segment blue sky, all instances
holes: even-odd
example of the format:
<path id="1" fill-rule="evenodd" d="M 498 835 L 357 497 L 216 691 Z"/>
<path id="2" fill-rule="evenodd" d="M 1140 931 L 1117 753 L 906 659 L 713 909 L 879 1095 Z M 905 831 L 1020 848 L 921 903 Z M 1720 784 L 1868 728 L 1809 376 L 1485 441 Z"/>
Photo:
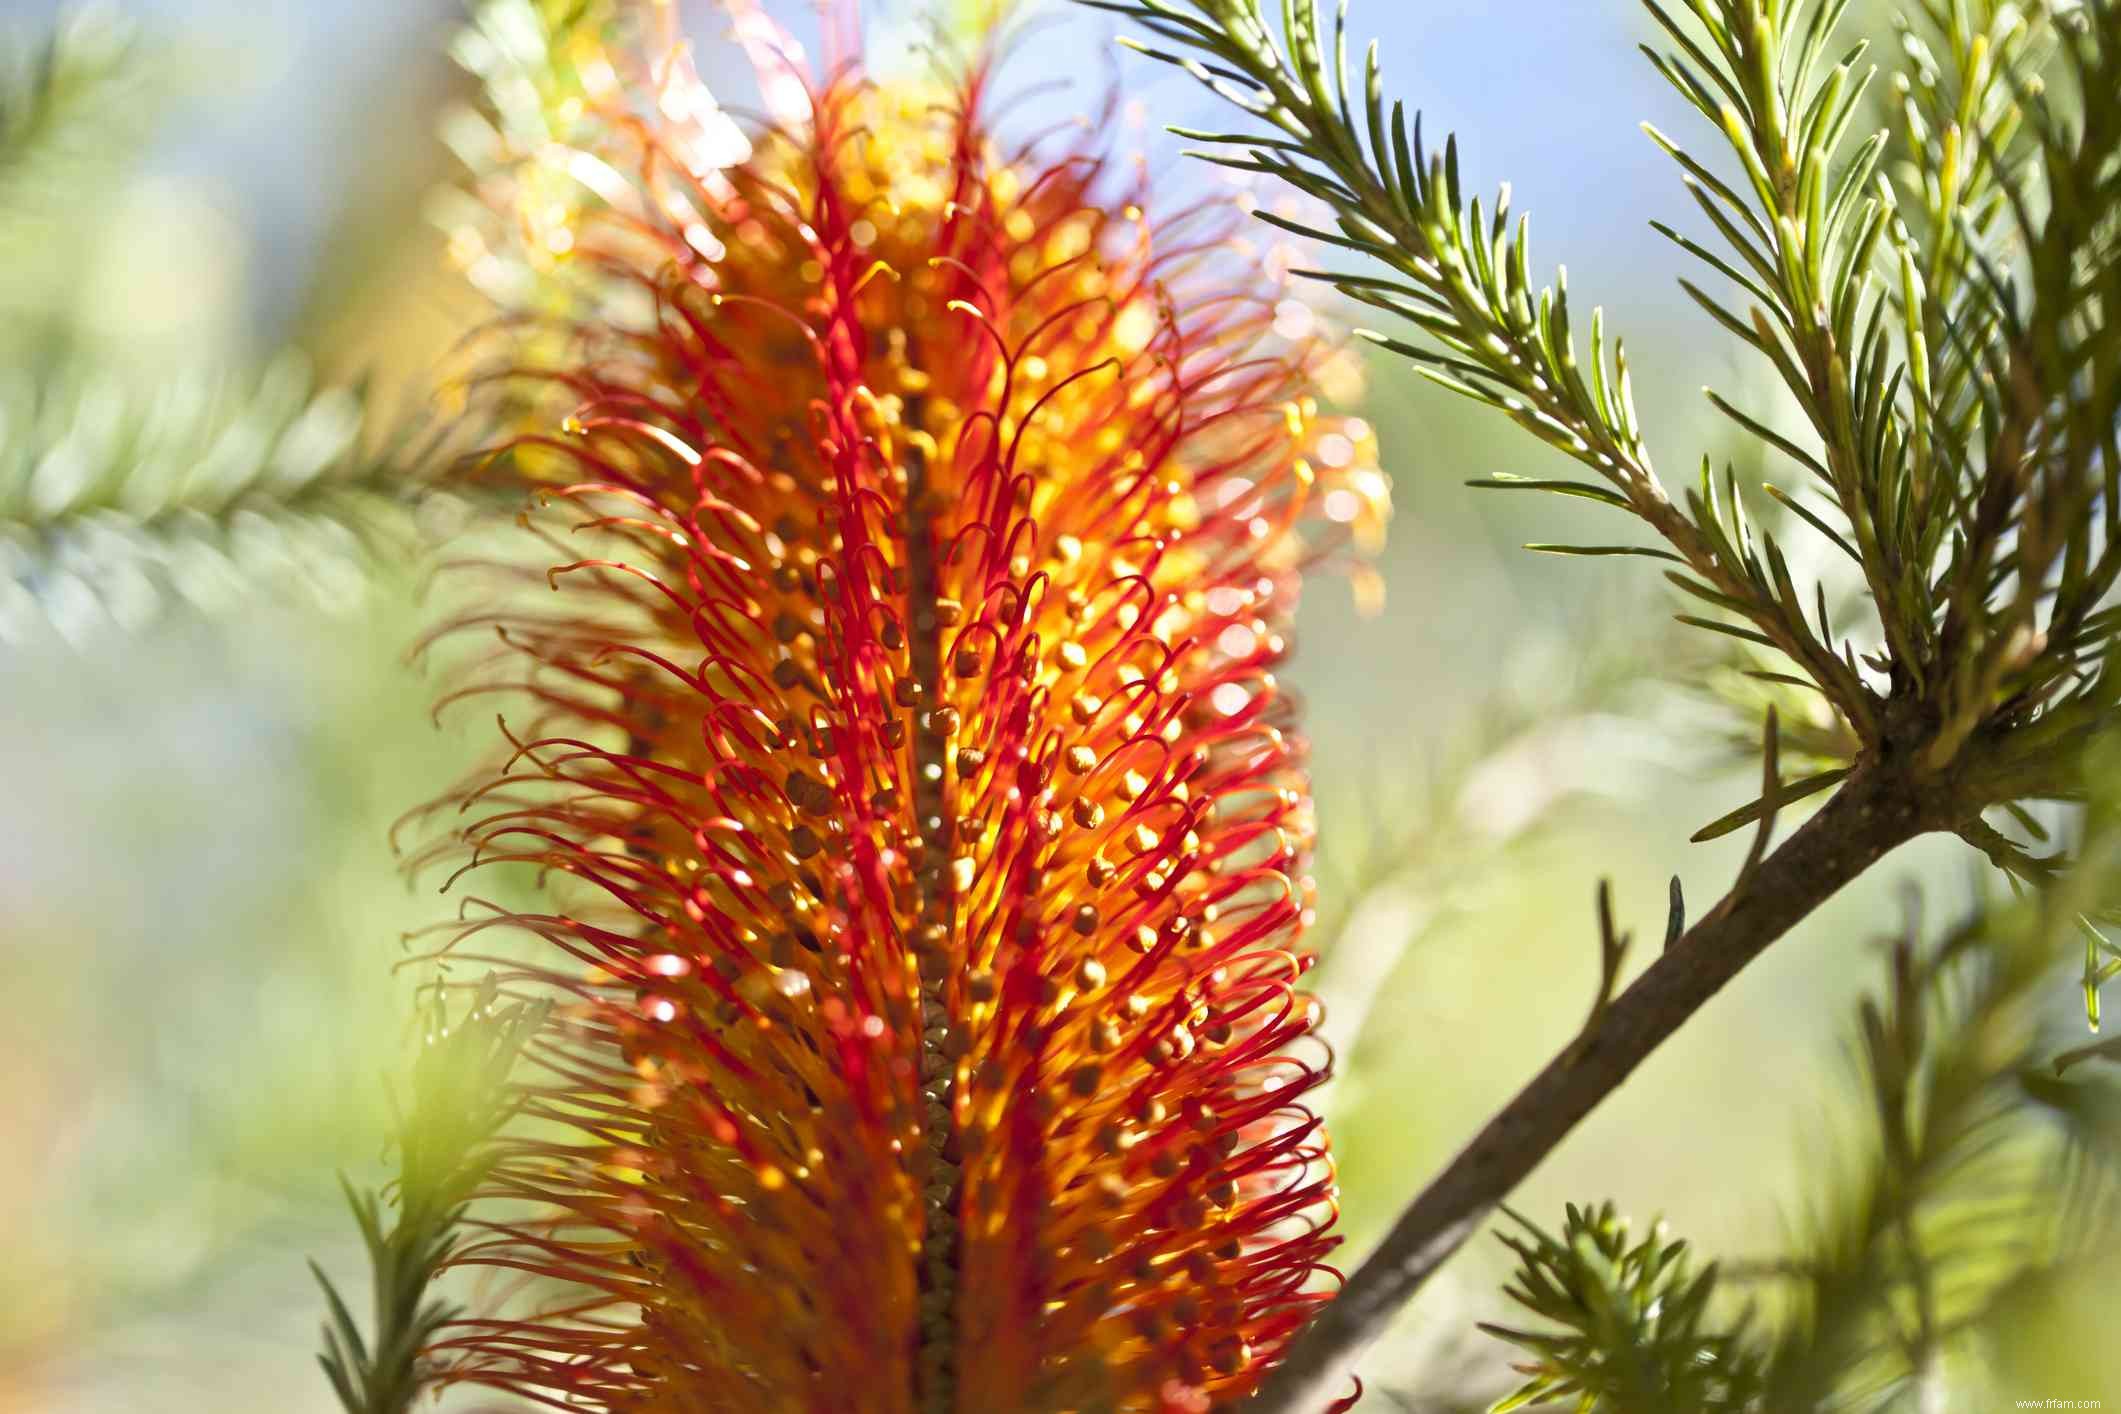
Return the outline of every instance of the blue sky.
<path id="1" fill-rule="evenodd" d="M 439 48 L 459 10 L 456 0 L 116 0 L 116 6 L 198 49 L 199 95 L 183 126 L 157 159 L 179 176 L 205 185 L 249 233 L 252 302 L 263 336 L 298 296 L 356 163 L 375 161 L 373 134 L 384 132 L 392 143 L 419 139 L 416 110 L 440 82 Z M 1521 207 L 1532 211 L 1550 257 L 1565 249 L 1583 276 L 1629 283 L 1632 248 L 1651 209 L 1675 213 L 1679 194 L 1667 165 L 1633 126 L 1635 116 L 1685 123 L 1632 47 L 1644 28 L 1630 0 L 1355 0 L 1352 29 L 1382 41 L 1391 91 L 1423 110 L 1430 131 L 1467 130 L 1466 169 L 1482 188 L 1508 173 Z M 1104 16 L 1045 0 L 1061 21 L 1043 25 L 1011 72 L 1027 83 L 1055 74 L 1081 77 L 1072 93 L 1047 100 L 1049 112 L 1093 104 L 1101 95 L 1115 26 Z M 1129 58 L 1121 75 L 1163 120 L 1216 121 L 1215 103 L 1177 72 Z M 868 7 L 880 48 L 902 43 L 921 0 L 889 0 Z M 714 5 L 687 0 L 709 74 L 718 66 Z M 50 16 L 57 0 L 0 0 L 9 29 Z M 814 0 L 766 0 L 775 13 L 801 30 L 815 31 Z"/>

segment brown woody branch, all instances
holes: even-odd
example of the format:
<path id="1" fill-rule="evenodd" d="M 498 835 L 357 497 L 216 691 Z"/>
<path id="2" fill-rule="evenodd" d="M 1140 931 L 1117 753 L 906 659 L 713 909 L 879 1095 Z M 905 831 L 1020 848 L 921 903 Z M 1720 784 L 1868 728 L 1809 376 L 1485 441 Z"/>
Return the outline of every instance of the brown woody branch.
<path id="1" fill-rule="evenodd" d="M 1317 1414 L 1348 1392 L 1355 1362 L 1409 1297 L 1483 1224 L 1498 1205 L 1587 1115 L 1711 997 L 1778 938 L 1890 851 L 1920 834 L 1955 827 L 1968 812 L 1942 783 L 1918 781 L 1902 762 L 1862 762 L 1830 802 L 1770 854 L 1607 1007 L 1595 1028 L 1565 1049 L 1525 1086 L 1401 1213 L 1387 1236 L 1291 1348 L 1250 1405 L 1253 1414 Z"/>

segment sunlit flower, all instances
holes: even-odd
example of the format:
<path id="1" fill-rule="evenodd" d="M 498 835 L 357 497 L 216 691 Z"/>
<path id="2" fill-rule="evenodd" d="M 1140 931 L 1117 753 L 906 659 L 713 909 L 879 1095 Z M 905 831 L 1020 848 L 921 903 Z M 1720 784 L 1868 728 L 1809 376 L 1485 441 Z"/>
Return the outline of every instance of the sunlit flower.
<path id="1" fill-rule="evenodd" d="M 1237 252 L 1238 207 L 1214 198 L 1151 218 L 1150 173 L 1108 164 L 1075 128 L 1013 149 L 995 134 L 987 63 L 950 90 L 878 87 L 835 54 L 817 79 L 755 13 L 743 24 L 778 122 L 745 137 L 671 49 L 647 61 L 578 47 L 566 114 L 579 141 L 526 152 L 485 191 L 524 247 L 514 276 L 491 229 L 468 223 L 452 247 L 469 268 L 545 317 L 509 323 L 509 387 L 531 390 L 504 463 L 537 490 L 529 526 L 556 549 L 548 596 L 494 582 L 439 638 L 473 630 L 494 646 L 450 696 L 501 694 L 508 758 L 447 798 L 464 823 L 428 855 L 535 867 L 545 904 L 470 903 L 446 950 L 492 961 L 507 993 L 560 1001 L 518 1080 L 524 1106 L 458 1261 L 517 1272 L 430 1352 L 445 1376 L 592 1411 L 1202 1411 L 1247 1391 L 1331 1286 L 1332 1167 L 1307 1096 L 1327 1067 L 1302 982 L 1312 820 L 1290 700 L 1275 683 L 1302 571 L 1386 513 L 1369 428 L 1320 414 L 1311 392 L 1330 357 L 1287 289 Z"/>

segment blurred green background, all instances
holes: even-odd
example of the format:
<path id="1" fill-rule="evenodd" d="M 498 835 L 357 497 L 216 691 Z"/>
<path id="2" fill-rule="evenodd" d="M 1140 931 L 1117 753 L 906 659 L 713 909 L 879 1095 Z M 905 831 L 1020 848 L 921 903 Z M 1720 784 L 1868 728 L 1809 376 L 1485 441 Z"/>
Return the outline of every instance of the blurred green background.
<path id="1" fill-rule="evenodd" d="M 412 983 L 391 973 L 401 931 L 433 919 L 437 900 L 395 875 L 386 826 L 455 771 L 464 743 L 429 724 L 426 687 L 404 658 L 421 618 L 409 567 L 357 572 L 311 545 L 265 534 L 218 597 L 81 576 L 0 605 L 0 1182 L 10 1258 L 0 1269 L 0 1410 L 56 1414 L 331 1410 L 311 1357 L 321 1307 L 302 1258 L 313 1253 L 356 1291 L 363 1277 L 333 1173 L 377 1179 Z M 1390 364 L 1378 363 L 1363 411 L 1380 427 L 1398 506 L 1382 614 L 1359 617 L 1343 583 L 1315 586 L 1290 676 L 1308 700 L 1322 823 L 1322 931 L 1335 949 L 1321 975 L 1344 1073 L 1329 1099 L 1354 1249 L 1580 1023 L 1597 975 L 1594 884 L 1612 878 L 1624 925 L 1657 938 L 1673 872 L 1703 909 L 1730 879 L 1745 841 L 1689 847 L 1691 831 L 1748 797 L 1745 773 L 1720 765 L 1712 713 L 1659 678 L 1694 659 L 1669 630 L 1670 591 L 1639 562 L 1551 560 L 1517 550 L 1523 540 L 1605 539 L 1585 503 L 1477 495 L 1460 483 L 1502 470 L 1536 475 L 1552 454 Z M 0 353 L 18 381 L 82 367 L 124 389 L 192 377 L 371 378 L 381 404 L 419 408 L 423 379 L 479 312 L 457 287 L 421 207 L 451 169 L 432 134 L 442 107 L 469 92 L 442 54 L 458 14 L 446 0 L 142 0 L 143 81 L 111 104 L 112 135 L 53 173 L 0 224 Z M 1645 217 L 1687 215 L 1673 172 L 1635 123 L 1691 130 L 1633 46 L 1648 30 L 1630 0 L 1370 0 L 1355 22 L 1384 36 L 1392 84 L 1463 141 L 1477 185 L 1508 178 L 1581 300 L 1606 304 L 1629 337 L 1651 443 L 1675 469 L 1722 444 L 1697 388 L 1755 380 L 1678 291 Z M 1850 1080 L 1839 1038 L 1911 880 L 1927 882 L 1932 917 L 1959 907 L 1976 861 L 1954 845 L 1896 856 L 1748 972 L 1567 1143 L 1518 1198 L 1530 1214 L 1609 1194 L 1645 1222 L 1660 1213 L 1709 1253 L 1744 1256 L 1775 1249 Z M 1506 1350 L 1471 1329 L 1500 1310 L 1501 1247 L 1481 1241 L 1435 1283 L 1371 1366 L 1372 1408 L 1476 1409 L 1509 1385 Z M 2019 1398 L 2121 1395 L 2121 1361 L 2097 1354 L 2089 1315 L 2007 1360 L 1997 1386 Z M 1039 39 L 1040 71 L 1090 75 L 1053 113 L 1095 100 L 1110 30 L 1073 12 Z M 1127 91 L 1172 122 L 1208 112 L 1185 82 L 1130 64 Z M 50 30 L 55 5 L 0 4 L 18 55 Z M 704 4 L 693 19 L 712 82 L 742 87 Z M 902 48 L 915 0 L 897 0 L 877 19 L 880 53 Z M 1173 186 L 1217 180 L 1171 166 Z"/>

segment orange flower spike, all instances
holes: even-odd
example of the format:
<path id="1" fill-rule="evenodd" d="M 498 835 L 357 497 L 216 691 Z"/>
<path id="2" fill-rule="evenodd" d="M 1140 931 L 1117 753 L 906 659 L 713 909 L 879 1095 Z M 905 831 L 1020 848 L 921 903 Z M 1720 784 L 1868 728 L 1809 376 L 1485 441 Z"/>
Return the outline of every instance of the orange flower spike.
<path id="1" fill-rule="evenodd" d="M 1320 1300 L 1334 1207 L 1327 1144 L 1302 1099 L 1326 1072 L 1301 980 L 1311 817 L 1291 707 L 1273 680 L 1303 570 L 1386 512 L 1367 429 L 1319 417 L 1310 391 L 1328 353 L 1273 333 L 1274 301 L 1232 237 L 1242 213 L 1208 203 L 1156 228 L 1142 189 L 1081 150 L 1004 152 L 985 125 L 983 68 L 952 105 L 872 86 L 846 66 L 805 93 L 802 120 L 729 167 L 699 161 L 712 104 L 676 57 L 651 69 L 595 56 L 657 96 L 653 118 L 611 105 L 594 150 L 562 160 L 597 191 L 560 237 L 530 221 L 532 241 L 589 288 L 560 342 L 524 333 L 510 364 L 567 401 L 531 417 L 508 464 L 544 491 L 558 604 L 505 597 L 458 624 L 500 631 L 458 693 L 506 692 L 527 703 L 503 764 L 448 798 L 472 823 L 434 852 L 540 865 L 549 911 L 489 910 L 450 940 L 510 927 L 538 940 L 530 962 L 496 953 L 511 990 L 563 998 L 521 1085 L 527 1118 L 490 1185 L 501 1205 L 457 1260 L 564 1281 L 497 1296 L 431 1352 L 445 1378 L 504 1389 L 563 1409 L 928 1414 L 950 1411 L 1201 1410 L 1243 1395 Z M 766 58 L 769 97 L 791 93 L 786 42 L 748 13 L 742 31 Z"/>

